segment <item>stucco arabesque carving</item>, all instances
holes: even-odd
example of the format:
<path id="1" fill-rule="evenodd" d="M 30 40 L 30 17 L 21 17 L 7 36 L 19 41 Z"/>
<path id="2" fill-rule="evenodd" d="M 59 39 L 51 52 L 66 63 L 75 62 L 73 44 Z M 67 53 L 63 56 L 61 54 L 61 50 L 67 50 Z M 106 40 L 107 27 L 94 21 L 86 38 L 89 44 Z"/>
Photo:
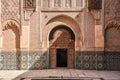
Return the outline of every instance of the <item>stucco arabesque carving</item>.
<path id="1" fill-rule="evenodd" d="M 101 14 L 102 14 L 101 11 L 102 10 L 90 10 L 90 12 L 92 15 L 96 23 L 96 25 L 101 25 L 101 18 L 102 20 L 101 16 L 102 17 Z"/>
<path id="2" fill-rule="evenodd" d="M 26 20 L 30 20 L 30 18 L 34 12 L 34 9 L 25 9 L 24 12 L 24 19 Z"/>
<path id="3" fill-rule="evenodd" d="M 106 28 L 106 27 L 111 26 L 112 27 L 116 27 L 117 25 L 117 30 L 120 26 L 119 22 L 120 24 L 120 18 L 119 13 L 120 15 L 119 7 L 120 9 L 119 2 L 120 4 L 119 0 L 106 0 L 105 3 L 105 30 Z M 112 2 L 112 6 L 111 4 Z"/>
<path id="4" fill-rule="evenodd" d="M 9 20 L 5 22 L 2 26 L 2 32 L 6 31 L 4 30 L 12 29 L 14 32 L 19 34 L 20 36 L 21 33 L 20 24 L 15 21 L 11 20 Z"/>
<path id="5" fill-rule="evenodd" d="M 26 20 L 30 20 L 31 15 L 33 14 L 35 10 L 35 6 L 36 0 L 26 0 L 24 8 L 24 19 Z"/>

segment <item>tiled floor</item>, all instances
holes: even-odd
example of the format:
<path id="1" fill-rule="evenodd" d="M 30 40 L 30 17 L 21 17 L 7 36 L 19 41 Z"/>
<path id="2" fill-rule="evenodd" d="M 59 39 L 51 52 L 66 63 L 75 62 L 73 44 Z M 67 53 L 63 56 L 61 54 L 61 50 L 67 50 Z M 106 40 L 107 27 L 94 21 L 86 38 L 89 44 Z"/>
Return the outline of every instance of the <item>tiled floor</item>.
<path id="1" fill-rule="evenodd" d="M 36 70 L 30 71 L 32 70 L 28 71 L 19 70 L 21 71 L 0 71 L 0 80 L 19 80 L 21 78 L 41 78 L 39 77 L 45 78 L 49 77 L 49 78 L 53 77 L 52 78 L 56 77 L 61 78 L 61 77 L 64 78 L 76 78 L 74 77 L 79 78 L 79 77 L 82 78 L 86 78 L 84 77 L 91 78 L 103 78 L 105 80 L 120 80 L 120 71 L 102 71 L 90 70 L 86 70 L 70 69 L 49 69 L 45 70 Z"/>

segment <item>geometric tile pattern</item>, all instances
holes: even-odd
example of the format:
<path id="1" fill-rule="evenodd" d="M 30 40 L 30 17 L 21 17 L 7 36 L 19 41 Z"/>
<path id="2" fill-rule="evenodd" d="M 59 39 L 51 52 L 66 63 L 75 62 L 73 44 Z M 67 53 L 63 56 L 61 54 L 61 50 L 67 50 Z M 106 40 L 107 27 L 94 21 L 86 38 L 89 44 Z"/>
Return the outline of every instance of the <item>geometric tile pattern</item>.
<path id="1" fill-rule="evenodd" d="M 85 51 L 83 52 L 77 52 L 76 57 L 76 68 L 87 70 L 100 70 L 104 69 L 104 67 L 103 62 L 104 64 L 103 52 L 94 52 L 86 51 L 88 52 Z"/>
<path id="2" fill-rule="evenodd" d="M 77 52 L 76 55 L 76 68 L 80 69 L 84 69 L 87 70 L 85 69 L 90 70 L 120 70 L 120 52 L 104 52 L 106 53 L 102 52 Z"/>
<path id="3" fill-rule="evenodd" d="M 2 54 L 0 54 L 0 71 L 1 69 L 4 70 L 16 70 L 17 69 L 16 64 L 17 66 L 17 61 L 16 58 L 17 60 L 16 55 L 13 50 L 13 54 L 12 51 L 7 51 L 9 52 L 5 51 L 7 52 L 2 52 Z"/>
<path id="4" fill-rule="evenodd" d="M 105 57 L 105 65 L 104 63 L 105 67 L 105 70 L 120 70 L 120 52 L 106 52 Z"/>
<path id="5" fill-rule="evenodd" d="M 97 60 L 97 70 L 103 70 L 104 68 L 104 60 L 105 62 L 104 56 L 104 52 L 98 52 L 97 54 L 96 52 Z"/>
<path id="6" fill-rule="evenodd" d="M 16 54 L 15 51 L 2 51 L 2 53 L 0 55 L 0 70 L 18 70 L 16 69 L 25 70 L 35 70 L 48 69 L 49 67 L 49 56 L 48 51 L 22 51 L 21 54 Z M 76 52 L 76 68 L 86 70 L 120 70 L 120 54 L 119 52 L 113 53 L 115 52 L 106 52 L 105 54 L 102 52 L 92 52 L 88 51 L 90 52 Z"/>
<path id="7" fill-rule="evenodd" d="M 6 52 L 8 51 L 3 51 L 1 55 L 0 53 L 0 70 L 18 70 L 16 69 L 25 70 L 29 70 L 27 69 L 36 70 L 45 69 L 49 68 L 49 59 L 48 61 L 49 58 L 47 53 L 43 51 L 30 51 L 28 54 L 28 51 L 22 51 L 21 54 L 15 54 L 14 51 L 10 51 Z"/>

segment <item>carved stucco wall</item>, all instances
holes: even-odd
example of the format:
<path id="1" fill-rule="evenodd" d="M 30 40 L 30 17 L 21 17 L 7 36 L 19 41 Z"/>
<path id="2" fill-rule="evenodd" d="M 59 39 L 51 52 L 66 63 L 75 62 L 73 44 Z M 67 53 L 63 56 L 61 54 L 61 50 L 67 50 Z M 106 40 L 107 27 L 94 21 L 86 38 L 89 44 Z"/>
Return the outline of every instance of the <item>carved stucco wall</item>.
<path id="1" fill-rule="evenodd" d="M 120 48 L 120 43 L 119 45 L 120 42 L 120 38 L 119 40 L 120 34 L 120 29 L 117 29 L 118 26 L 119 28 L 120 22 L 120 7 L 119 3 L 120 5 L 120 0 L 105 0 L 105 47 L 107 48 L 104 48 L 108 51 L 112 51 L 110 50 L 114 51 L 118 51 Z M 111 25 L 113 25 L 113 28 L 110 28 Z"/>
<path id="2" fill-rule="evenodd" d="M 5 69 L 9 70 L 10 69 L 18 69 L 17 66 L 17 64 L 19 64 L 17 61 L 17 57 L 16 53 L 18 53 L 18 50 L 17 50 L 20 46 L 20 42 L 17 42 L 21 40 L 19 39 L 18 41 L 18 37 L 20 37 L 19 35 L 19 31 L 16 29 L 21 26 L 19 26 L 20 20 L 20 10 L 19 5 L 20 7 L 19 0 L 1 0 L 1 15 L 0 13 L 1 19 L 1 23 L 2 25 L 0 27 L 2 31 L 2 50 L 0 54 L 1 59 L 0 64 L 0 69 L 4 70 Z M 16 46 L 19 45 L 19 47 Z"/>
<path id="3" fill-rule="evenodd" d="M 85 16 L 84 14 L 85 18 L 84 27 L 85 25 L 84 32 L 84 43 L 83 41 L 85 49 L 86 50 L 90 51 L 89 50 L 91 51 L 92 50 L 93 52 L 95 44 L 94 38 L 95 40 L 95 31 L 94 33 L 95 29 L 95 20 L 92 16 L 91 13 L 87 12 L 83 13 L 85 14 Z"/>
<path id="4" fill-rule="evenodd" d="M 76 68 L 85 69 L 104 69 L 104 65 L 106 69 L 119 69 L 120 67 L 119 65 L 119 57 L 120 56 L 111 54 L 112 55 L 105 54 L 106 56 L 103 54 L 94 53 L 94 48 L 95 42 L 94 37 L 95 39 L 94 33 L 95 35 L 94 29 L 95 31 L 95 20 L 93 16 L 89 12 L 85 11 L 86 12 L 81 11 L 78 17 L 73 17 L 77 20 L 75 21 L 78 21 L 84 36 L 83 35 L 84 41 L 84 49 L 89 51 L 89 50 L 93 52 L 80 52 L 76 51 Z M 21 69 L 38 69 L 49 68 L 49 56 L 47 50 L 39 51 L 39 50 L 37 51 L 30 51 L 31 54 L 28 54 L 27 50 L 26 52 L 21 51 L 23 52 L 20 53 L 25 53 L 20 55 L 18 53 L 16 56 L 15 52 L 12 51 L 7 53 L 8 54 L 0 54 L 0 57 L 4 58 L 0 61 L 0 69 L 17 69 L 18 66 Z M 34 49 L 38 48 L 40 44 L 39 43 L 40 35 L 42 35 L 43 34 L 39 34 L 40 28 L 39 24 L 40 20 L 44 22 L 49 19 L 50 16 L 51 20 L 55 15 L 57 16 L 55 12 L 54 14 L 49 12 L 49 14 L 48 14 L 43 11 L 39 15 L 40 9 L 37 13 L 37 11 L 33 14 L 30 16 L 30 47 L 31 49 L 35 48 Z M 10 19 L 13 19 L 20 23 L 20 4 L 19 0 L 5 0 L 1 0 L 2 14 L 1 12 L 2 23 L 3 23 Z M 120 22 L 120 1 L 118 0 L 104 0 L 105 2 L 105 25 L 112 21 L 116 21 Z M 119 32 L 116 33 L 116 36 L 113 35 L 115 35 L 114 32 L 116 32 L 116 29 L 114 29 L 114 31 L 111 29 L 106 32 L 107 37 L 105 38 L 110 39 L 105 43 L 109 46 L 112 45 L 110 40 L 112 36 L 113 37 L 114 37 L 114 40 L 118 41 L 113 43 L 113 44 L 117 44 L 119 46 L 120 41 L 118 37 L 119 37 Z M 48 28 L 44 31 L 43 29 L 43 32 L 47 34 L 47 33 L 45 32 L 50 31 L 51 28 L 46 27 Z M 70 21 L 72 20 L 68 19 L 69 25 L 75 25 Z M 103 59 L 105 56 L 106 63 L 107 64 L 103 65 Z M 82 10 L 75 7 L 75 8 L 73 11 Z M 71 12 L 70 16 L 71 15 L 79 14 L 78 13 L 73 13 Z M 79 43 L 81 43 L 81 39 L 77 38 Z M 68 8 L 64 8 L 63 11 L 63 12 L 69 8 L 66 6 Z M 60 20 L 66 22 L 67 22 L 66 19 L 68 18 L 64 17 L 65 18 L 67 18 L 64 20 Z M 26 24 L 28 25 L 29 24 L 29 20 L 28 22 L 28 24 L 26 20 Z M 79 31 L 76 32 L 80 32 L 78 29 L 79 28 L 74 29 Z M 20 59 L 19 62 L 18 62 L 15 60 Z M 68 13 L 67 12 L 63 13 L 68 15 Z M 46 37 L 48 37 L 43 35 L 42 38 Z M 74 8 L 75 4 L 74 6 L 72 2 L 72 5 Z M 68 7 L 71 9 L 72 10 L 72 7 Z M 12 63 L 16 63 L 17 62 L 17 64 L 12 64 Z M 17 65 L 20 63 L 22 64 L 21 65 Z M 12 55 L 14 57 L 9 57 Z M 116 59 L 118 62 L 118 63 L 116 63 Z M 46 17 L 45 13 L 46 14 L 48 15 Z M 78 33 L 76 33 L 77 35 L 78 38 Z M 45 8 L 48 6 L 46 5 L 44 6 L 46 6 Z M 55 5 L 51 5 L 52 7 Z M 58 13 L 59 15 L 62 13 Z M 40 19 L 38 19 L 38 15 Z M 115 39 L 116 37 L 118 40 Z M 69 0 L 68 0 L 68 4 L 69 2 Z M 55 10 L 57 10 L 56 7 Z M 113 33 L 111 33 L 112 30 Z M 81 33 L 79 35 L 80 37 Z M 41 7 L 43 6 L 38 6 Z M 64 7 L 59 7 L 62 8 Z M 43 27 L 45 26 L 40 26 Z M 79 47 L 82 45 L 78 46 Z M 49 8 L 51 8 L 50 6 Z M 55 26 L 54 24 L 53 26 Z M 75 28 L 74 26 L 73 28 Z M 24 33 L 23 35 L 25 35 Z M 113 60 L 114 58 L 115 60 Z M 23 0 L 20 0 L 21 1 Z M 45 19 L 44 17 L 45 16 Z M 46 41 L 46 38 L 45 39 Z M 44 39 L 43 40 L 44 42 Z M 110 42 L 110 45 L 109 44 Z M 15 54 L 12 54 L 13 53 Z M 9 63 L 6 63 L 7 62 Z"/>
<path id="5" fill-rule="evenodd" d="M 104 69 L 111 70 L 120 70 L 120 63 L 119 65 L 120 61 L 120 56 L 119 58 L 120 52 L 120 28 L 117 27 L 120 27 L 120 7 L 119 3 L 120 5 L 120 0 L 104 0 L 105 2 L 105 14 L 104 16 L 105 20 L 104 24 L 105 22 L 104 30 L 105 28 L 104 32 L 105 30 L 105 50 L 104 61 L 105 59 L 104 64 L 105 62 L 104 67 Z"/>
<path id="6" fill-rule="evenodd" d="M 120 0 L 105 0 L 105 23 L 107 23 L 112 20 L 115 20 L 120 22 L 120 7 L 119 3 L 120 5 Z"/>
<path id="7" fill-rule="evenodd" d="M 20 22 L 20 5 L 19 0 L 1 0 L 1 9 L 2 7 L 1 12 L 1 19 L 2 17 L 1 22 L 3 23 L 7 20 L 12 19 L 17 20 L 15 21 Z"/>
<path id="8" fill-rule="evenodd" d="M 120 30 L 116 30 L 116 28 L 111 28 L 106 30 L 106 35 L 105 36 L 106 38 L 105 47 L 106 45 L 105 50 L 108 51 L 115 51 L 113 52 L 118 51 L 120 51 L 120 40 L 119 42 L 120 38 Z"/>

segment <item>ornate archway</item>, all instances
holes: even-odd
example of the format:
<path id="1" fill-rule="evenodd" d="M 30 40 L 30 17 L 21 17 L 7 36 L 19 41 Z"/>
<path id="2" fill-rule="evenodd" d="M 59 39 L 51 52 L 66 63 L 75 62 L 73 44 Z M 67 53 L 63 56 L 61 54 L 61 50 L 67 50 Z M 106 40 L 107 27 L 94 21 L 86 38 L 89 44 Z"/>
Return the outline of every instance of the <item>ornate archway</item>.
<path id="1" fill-rule="evenodd" d="M 19 26 L 17 22 L 13 20 L 8 20 L 4 25 L 3 23 L 2 31 L 3 31 L 2 35 L 3 39 L 3 49 L 7 50 L 5 49 L 9 50 L 18 49 L 20 48 L 20 30 Z"/>
<path id="2" fill-rule="evenodd" d="M 16 21 L 12 20 L 9 20 L 5 22 L 2 26 L 2 57 L 4 57 L 3 61 L 5 62 L 8 61 L 8 63 L 3 63 L 3 65 L 2 69 L 4 69 L 9 70 L 7 69 L 11 70 L 16 69 L 14 70 L 19 69 L 20 69 L 19 65 L 20 67 L 20 61 L 18 61 L 18 56 L 20 56 L 20 26 Z"/>
<path id="3" fill-rule="evenodd" d="M 120 54 L 119 55 L 120 51 L 120 24 L 114 21 L 110 22 L 109 23 L 106 27 L 105 30 L 105 69 L 110 70 L 120 70 L 120 63 L 119 65 L 120 58 L 118 57 Z"/>
<path id="4" fill-rule="evenodd" d="M 47 49 L 45 50 L 49 50 L 48 55 L 49 53 L 49 67 L 52 68 L 56 68 L 57 66 L 56 62 L 57 60 L 56 61 L 57 55 L 56 56 L 57 51 L 59 54 L 59 50 L 64 52 L 67 52 L 68 53 L 67 57 L 68 55 L 69 57 L 69 52 L 71 52 L 71 55 L 73 55 L 72 58 L 74 60 L 70 61 L 70 59 L 68 59 L 66 60 L 70 62 L 67 62 L 67 66 L 68 68 L 72 68 L 76 66 L 75 64 L 76 62 L 75 63 L 76 59 L 75 61 L 76 54 L 79 54 L 76 52 L 80 52 L 83 46 L 83 40 L 81 28 L 80 26 L 75 19 L 69 16 L 65 15 L 58 15 L 54 17 L 53 17 L 47 21 L 42 30 L 42 37 L 43 35 L 42 39 L 43 43 L 42 44 L 42 48 Z M 61 29 L 64 29 L 66 32 L 67 35 L 67 32 L 70 37 L 71 38 L 67 41 L 69 41 L 69 40 L 74 42 L 73 46 L 70 48 L 69 46 L 69 50 L 67 47 L 67 51 L 66 51 L 66 47 L 60 47 L 57 45 L 53 46 L 52 44 L 52 40 L 53 42 L 56 38 L 58 41 L 58 38 L 56 37 L 57 38 L 54 37 L 56 33 L 57 36 L 57 32 L 58 33 L 62 31 Z M 50 57 L 53 56 L 53 58 Z M 61 39 L 63 40 L 62 37 Z M 65 51 L 62 50 L 64 49 Z M 61 31 L 59 31 L 60 29 Z M 51 34 L 53 35 L 50 35 Z M 57 44 L 57 41 L 56 42 Z M 72 46 L 72 43 L 71 44 Z"/>
<path id="5" fill-rule="evenodd" d="M 119 33 L 120 35 L 120 26 L 119 22 L 115 21 L 112 21 L 108 23 L 105 28 L 105 51 L 119 51 L 120 50 L 119 46 L 120 48 L 120 40 L 119 42 L 120 38 L 119 35 L 120 37 Z"/>
<path id="6" fill-rule="evenodd" d="M 50 45 L 49 49 L 50 63 L 50 67 L 53 68 L 60 67 L 64 67 L 73 68 L 75 63 L 75 36 L 72 30 L 66 26 L 65 26 L 62 25 L 58 26 L 53 29 L 52 30 L 49 35 L 49 47 Z"/>

